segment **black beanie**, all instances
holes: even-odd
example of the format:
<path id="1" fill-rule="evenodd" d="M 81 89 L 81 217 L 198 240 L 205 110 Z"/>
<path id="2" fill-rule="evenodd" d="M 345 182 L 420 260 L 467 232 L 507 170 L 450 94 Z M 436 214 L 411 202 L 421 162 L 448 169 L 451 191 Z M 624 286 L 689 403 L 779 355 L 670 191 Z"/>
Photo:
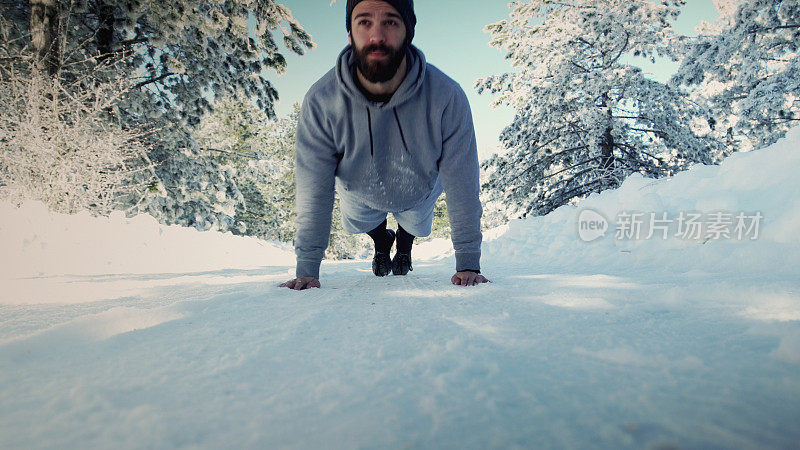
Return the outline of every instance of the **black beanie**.
<path id="1" fill-rule="evenodd" d="M 413 0 L 380 0 L 389 4 L 397 10 L 402 17 L 407 33 L 406 40 L 407 44 L 411 42 L 414 36 L 414 31 L 417 20 L 413 8 Z M 352 13 L 355 6 L 363 0 L 348 0 L 346 7 L 346 28 L 349 33 L 351 31 Z"/>

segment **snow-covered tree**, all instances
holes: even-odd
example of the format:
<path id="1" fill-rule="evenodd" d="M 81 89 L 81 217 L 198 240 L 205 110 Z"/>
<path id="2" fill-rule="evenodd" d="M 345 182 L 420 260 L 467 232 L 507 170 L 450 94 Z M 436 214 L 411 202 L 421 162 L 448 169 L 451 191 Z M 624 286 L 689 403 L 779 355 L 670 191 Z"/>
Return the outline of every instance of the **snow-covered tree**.
<path id="1" fill-rule="evenodd" d="M 442 194 L 435 204 L 432 226 L 432 230 L 429 239 L 440 238 L 451 238 L 450 229 L 449 217 L 448 214 L 446 200 L 446 196 Z"/>
<path id="2" fill-rule="evenodd" d="M 70 81 L 50 72 L 48 60 L 37 51 L 14 45 L 13 32 L 6 20 L 0 18 L 0 100 L 0 198 L 17 204 L 29 200 L 39 200 L 55 211 L 67 213 L 88 210 L 96 214 L 107 214 L 126 205 L 137 204 L 147 195 L 147 185 L 154 179 L 153 168 L 147 157 L 147 129 L 122 128 L 113 117 L 124 97 L 134 89 L 133 82 L 124 76 L 109 76 L 108 72 L 114 72 L 112 61 L 94 67 L 79 80 Z"/>
<path id="3" fill-rule="evenodd" d="M 227 100 L 217 103 L 214 113 L 205 116 L 198 131 L 198 141 L 208 158 L 217 162 L 230 173 L 234 174 L 233 178 L 242 195 L 242 201 L 237 204 L 234 218 L 235 224 L 232 230 L 234 233 L 288 242 L 294 238 L 294 144 L 299 108 L 298 103 L 289 116 L 275 120 L 269 118 L 266 113 L 249 102 Z"/>
<path id="4" fill-rule="evenodd" d="M 10 0 L 0 4 L 4 16 L 17 21 L 16 25 L 34 40 L 50 40 L 50 42 L 33 42 L 34 49 L 48 49 L 55 45 L 62 48 L 54 54 L 61 59 L 60 67 L 91 56 L 99 60 L 114 56 L 129 56 L 124 68 L 146 95 L 131 102 L 129 114 L 158 118 L 166 110 L 175 111 L 183 123 L 196 126 L 204 113 L 210 111 L 209 95 L 255 100 L 258 106 L 274 117 L 273 104 L 278 94 L 264 75 L 265 70 L 283 71 L 286 65 L 272 32 L 278 30 L 288 50 L 301 54 L 312 45 L 311 38 L 293 17 L 290 9 L 272 0 L 188 0 L 177 2 L 153 2 L 138 0 L 73 0 L 64 2 L 46 1 Z M 47 19 L 33 20 L 40 15 L 46 15 Z M 51 36 L 57 28 L 59 36 Z"/>
<path id="5" fill-rule="evenodd" d="M 147 125 L 156 131 L 150 135 L 148 157 L 154 163 L 159 182 L 153 184 L 148 201 L 138 207 L 165 222 L 208 228 L 225 229 L 233 224 L 232 216 L 240 195 L 232 176 L 200 150 L 193 138 L 193 128 L 199 124 L 203 115 L 211 111 L 213 98 L 253 99 L 268 116 L 274 116 L 273 106 L 278 94 L 265 76 L 267 69 L 282 72 L 286 63 L 275 39 L 279 36 L 288 51 L 300 53 L 313 45 L 310 37 L 293 17 L 290 9 L 272 0 L 191 0 L 176 2 L 154 2 L 139 0 L 90 0 L 48 1 L 10 0 L 0 3 L 0 13 L 13 24 L 14 43 L 41 53 L 41 66 L 69 83 L 79 83 L 93 67 L 114 59 L 117 71 L 109 74 L 110 79 L 125 75 L 134 82 L 134 87 L 121 101 L 114 118 L 124 128 L 134 129 Z"/>
<path id="6" fill-rule="evenodd" d="M 208 156 L 231 174 L 242 195 L 242 200 L 236 207 L 232 233 L 292 243 L 295 237 L 295 191 L 294 148 L 300 105 L 296 103 L 292 113 L 282 118 L 272 119 L 251 103 L 230 100 L 221 102 L 215 108 L 215 112 L 205 117 L 198 131 L 198 141 Z M 347 259 L 363 255 L 368 248 L 368 240 L 362 235 L 350 235 L 344 231 L 339 219 L 341 215 L 338 196 L 335 200 L 330 242 L 325 257 L 336 259 Z"/>
<path id="7" fill-rule="evenodd" d="M 748 0 L 741 3 L 733 16 L 726 16 L 719 33 L 701 35 L 690 41 L 690 50 L 673 81 L 690 88 L 698 99 L 707 99 L 716 113 L 720 128 L 735 137 L 745 139 L 741 144 L 743 149 L 763 147 L 776 141 L 790 128 L 800 123 L 800 29 L 800 0 Z"/>
<path id="8" fill-rule="evenodd" d="M 718 20 L 714 23 L 710 23 L 704 20 L 696 28 L 697 34 L 719 34 L 723 29 L 732 25 L 734 20 L 735 14 L 739 5 L 744 0 L 713 0 L 713 3 L 719 15 Z"/>
<path id="9" fill-rule="evenodd" d="M 709 127 L 703 110 L 692 103 L 680 91 L 646 77 L 640 68 L 624 63 L 627 55 L 653 60 L 658 57 L 677 59 L 673 51 L 674 36 L 671 23 L 679 13 L 683 0 L 666 0 L 657 3 L 645 0 L 532 0 L 511 2 L 511 18 L 486 26 L 493 46 L 506 49 L 514 71 L 477 80 L 477 90 L 499 93 L 496 104 L 506 104 L 516 109 L 514 121 L 502 132 L 501 140 L 506 150 L 483 164 L 487 179 L 483 187 L 510 207 L 510 215 L 544 214 L 573 199 L 616 186 L 629 174 L 636 172 L 653 177 L 669 175 L 694 163 L 715 163 L 721 156 L 719 150 L 701 136 Z"/>

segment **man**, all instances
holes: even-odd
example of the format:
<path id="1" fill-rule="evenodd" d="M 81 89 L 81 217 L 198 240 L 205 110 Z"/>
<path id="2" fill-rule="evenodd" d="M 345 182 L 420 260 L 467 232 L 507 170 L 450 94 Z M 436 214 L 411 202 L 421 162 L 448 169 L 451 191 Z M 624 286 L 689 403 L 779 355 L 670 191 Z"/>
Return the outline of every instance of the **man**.
<path id="1" fill-rule="evenodd" d="M 422 52 L 411 44 L 416 23 L 412 0 L 348 0 L 346 10 L 350 45 L 340 53 L 336 66 L 311 87 L 302 104 L 296 139 L 296 190 L 297 234 L 295 244 L 297 257 L 296 278 L 280 285 L 297 290 L 320 286 L 319 267 L 328 244 L 335 188 L 340 195 L 343 227 L 349 234 L 365 232 L 375 241 L 373 272 L 378 276 L 405 275 L 412 269 L 411 253 L 414 237 L 430 235 L 435 201 L 445 190 L 456 260 L 456 273 L 450 280 L 455 285 L 472 286 L 489 281 L 480 272 L 481 233 L 477 151 L 472 119 L 466 95 L 456 83 L 426 61 Z M 397 232 L 386 229 L 387 212 L 392 212 L 399 224 Z M 395 257 L 389 257 L 396 239 Z"/>

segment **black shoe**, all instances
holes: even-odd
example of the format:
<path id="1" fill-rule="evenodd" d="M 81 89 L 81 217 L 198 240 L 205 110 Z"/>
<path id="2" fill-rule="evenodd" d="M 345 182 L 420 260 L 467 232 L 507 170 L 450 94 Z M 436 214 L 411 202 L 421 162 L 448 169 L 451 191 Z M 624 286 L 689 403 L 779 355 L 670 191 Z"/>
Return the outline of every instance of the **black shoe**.
<path id="1" fill-rule="evenodd" d="M 413 271 L 410 253 L 403 253 L 397 252 L 391 262 L 393 275 L 406 275 L 409 271 Z"/>
<path id="2" fill-rule="evenodd" d="M 376 249 L 372 264 L 372 268 L 374 275 L 382 277 L 388 275 L 392 268 L 392 263 L 389 256 L 390 251 L 395 238 L 395 232 L 392 230 L 387 230 L 388 240 L 387 238 L 389 244 L 386 251 L 379 251 Z"/>

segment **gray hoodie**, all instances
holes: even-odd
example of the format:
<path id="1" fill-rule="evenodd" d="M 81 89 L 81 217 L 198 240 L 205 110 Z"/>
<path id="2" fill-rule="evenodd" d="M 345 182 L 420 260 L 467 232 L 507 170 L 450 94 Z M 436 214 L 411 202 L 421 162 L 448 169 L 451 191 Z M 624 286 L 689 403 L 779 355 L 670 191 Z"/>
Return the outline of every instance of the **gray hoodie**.
<path id="1" fill-rule="evenodd" d="M 297 132 L 295 160 L 297 229 L 295 245 L 297 259 L 296 276 L 319 277 L 319 267 L 329 240 L 335 186 L 346 191 L 347 198 L 354 198 L 375 209 L 390 212 L 404 211 L 420 204 L 430 194 L 439 176 L 445 191 L 458 271 L 468 269 L 480 270 L 481 224 L 482 207 L 479 198 L 479 168 L 473 123 L 467 97 L 458 84 L 426 61 L 422 52 L 412 45 L 409 52 L 410 66 L 405 79 L 387 104 L 369 101 L 359 89 L 353 78 L 353 53 L 349 45 L 340 54 L 336 66 L 312 86 L 306 95 L 301 109 Z"/>

